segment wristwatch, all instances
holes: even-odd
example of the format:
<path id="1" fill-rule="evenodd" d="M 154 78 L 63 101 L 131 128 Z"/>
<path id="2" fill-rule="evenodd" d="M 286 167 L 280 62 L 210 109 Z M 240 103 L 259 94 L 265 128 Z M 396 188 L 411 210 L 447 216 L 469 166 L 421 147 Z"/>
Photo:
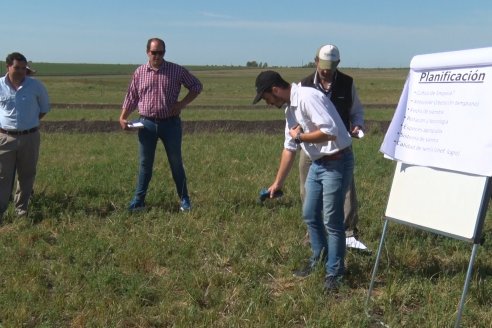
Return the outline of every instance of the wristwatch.
<path id="1" fill-rule="evenodd" d="M 298 132 L 295 138 L 294 139 L 295 143 L 298 144 L 302 143 L 301 138 L 300 140 L 301 136 L 301 132 Z"/>

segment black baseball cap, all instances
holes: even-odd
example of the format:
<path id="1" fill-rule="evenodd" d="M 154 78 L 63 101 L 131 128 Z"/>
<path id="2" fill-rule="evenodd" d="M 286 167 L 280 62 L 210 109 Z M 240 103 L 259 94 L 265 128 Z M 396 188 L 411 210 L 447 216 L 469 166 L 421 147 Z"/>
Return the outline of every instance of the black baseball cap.
<path id="1" fill-rule="evenodd" d="M 280 74 L 274 71 L 268 70 L 270 71 L 264 71 L 259 74 L 256 79 L 255 85 L 257 94 L 253 101 L 253 105 L 254 104 L 258 103 L 262 98 L 264 92 L 270 88 L 275 85 L 281 85 L 284 81 Z"/>

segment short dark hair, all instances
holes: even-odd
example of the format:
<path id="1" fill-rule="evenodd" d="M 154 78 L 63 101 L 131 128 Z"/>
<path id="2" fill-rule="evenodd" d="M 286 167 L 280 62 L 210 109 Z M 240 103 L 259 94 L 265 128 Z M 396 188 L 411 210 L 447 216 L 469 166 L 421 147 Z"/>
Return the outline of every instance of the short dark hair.
<path id="1" fill-rule="evenodd" d="M 273 87 L 278 87 L 282 89 L 287 89 L 289 88 L 291 84 L 283 79 L 275 82 L 268 88 L 263 92 L 266 92 L 271 93 L 273 89 Z"/>
<path id="2" fill-rule="evenodd" d="M 21 61 L 27 63 L 27 60 L 25 56 L 18 52 L 14 52 L 6 56 L 6 62 L 7 66 L 12 66 L 14 61 L 14 60 Z"/>
<path id="3" fill-rule="evenodd" d="M 165 43 L 162 39 L 158 38 L 152 38 L 148 40 L 147 43 L 146 49 L 148 53 L 150 51 L 150 47 L 152 42 L 157 42 L 161 43 L 163 47 L 164 53 L 166 52 L 166 47 Z"/>

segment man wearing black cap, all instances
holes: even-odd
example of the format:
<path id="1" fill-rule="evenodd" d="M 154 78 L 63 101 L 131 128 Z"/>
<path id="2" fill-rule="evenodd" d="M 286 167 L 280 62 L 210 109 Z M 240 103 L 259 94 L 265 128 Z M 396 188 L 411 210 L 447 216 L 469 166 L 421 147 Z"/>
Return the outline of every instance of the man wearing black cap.
<path id="1" fill-rule="evenodd" d="M 345 191 L 351 183 L 354 165 L 352 152 L 350 150 L 351 138 L 335 108 L 328 98 L 321 92 L 313 88 L 288 83 L 275 71 L 264 71 L 257 76 L 256 83 L 256 95 L 253 104 L 263 99 L 268 104 L 280 108 L 286 104 L 286 119 L 284 147 L 276 177 L 272 185 L 268 188 L 271 197 L 282 188 L 294 162 L 296 153 L 299 148 L 303 149 L 313 162 L 310 168 L 306 181 L 306 192 L 303 207 L 303 217 L 309 231 L 312 253 L 308 266 L 313 269 L 316 264 L 322 262 L 326 268 L 325 290 L 329 292 L 336 291 L 344 272 L 345 238 L 343 216 L 343 203 Z"/>
<path id="2" fill-rule="evenodd" d="M 331 100 L 340 116 L 346 128 L 350 133 L 352 137 L 359 138 L 363 136 L 364 118 L 364 112 L 363 107 L 358 97 L 352 77 L 340 72 L 337 68 L 340 62 L 340 56 L 339 49 L 334 45 L 329 44 L 321 46 L 317 51 L 315 57 L 316 71 L 302 80 L 301 85 L 315 88 L 321 91 Z M 358 231 L 357 224 L 359 219 L 358 212 L 358 204 L 356 194 L 354 178 L 345 196 L 344 213 L 345 234 L 347 238 L 353 237 L 358 238 Z M 304 198 L 304 186 L 306 178 L 311 162 L 307 154 L 301 151 L 299 161 L 300 194 L 302 202 Z"/>

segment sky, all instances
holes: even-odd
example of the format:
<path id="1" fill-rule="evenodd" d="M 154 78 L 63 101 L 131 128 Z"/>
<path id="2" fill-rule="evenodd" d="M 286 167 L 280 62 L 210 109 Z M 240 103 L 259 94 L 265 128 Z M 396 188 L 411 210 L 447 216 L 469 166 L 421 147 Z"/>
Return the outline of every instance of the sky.
<path id="1" fill-rule="evenodd" d="M 9 52 L 20 51 L 32 62 L 64 63 L 141 64 L 146 62 L 146 41 L 152 37 L 162 38 L 167 43 L 165 59 L 183 65 L 245 65 L 249 60 L 273 66 L 301 66 L 313 61 L 318 46 L 334 43 L 340 49 L 341 59 L 340 67 L 385 68 L 408 68 L 413 55 L 487 47 L 492 47 L 492 0 L 415 0 L 411 1 L 389 0 L 348 0 L 338 1 L 280 0 L 276 1 L 260 0 L 237 1 L 232 0 L 146 1 L 116 0 L 25 0 L 20 4 L 12 1 L 5 3 L 0 26 L 0 55 L 3 61 Z"/>

